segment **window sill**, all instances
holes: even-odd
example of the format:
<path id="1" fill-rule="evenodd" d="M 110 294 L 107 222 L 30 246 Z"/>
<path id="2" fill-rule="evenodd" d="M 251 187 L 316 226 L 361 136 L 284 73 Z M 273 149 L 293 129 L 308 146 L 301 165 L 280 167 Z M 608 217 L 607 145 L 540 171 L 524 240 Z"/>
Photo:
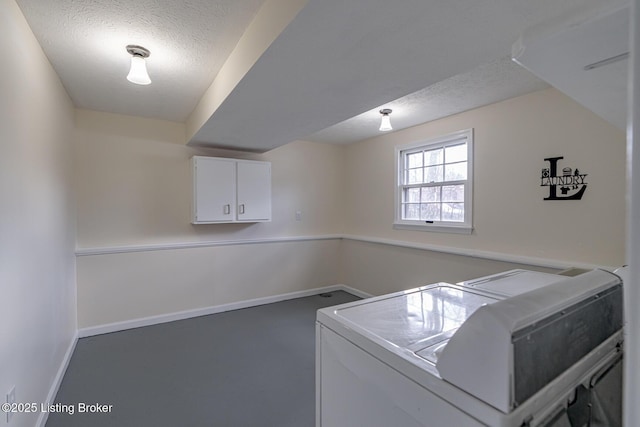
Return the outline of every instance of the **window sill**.
<path id="1" fill-rule="evenodd" d="M 467 225 L 449 225 L 451 224 L 443 225 L 430 224 L 418 223 L 414 223 L 396 222 L 392 225 L 394 229 L 408 230 L 428 232 L 439 232 L 443 233 L 464 234 L 471 235 L 474 227 Z"/>

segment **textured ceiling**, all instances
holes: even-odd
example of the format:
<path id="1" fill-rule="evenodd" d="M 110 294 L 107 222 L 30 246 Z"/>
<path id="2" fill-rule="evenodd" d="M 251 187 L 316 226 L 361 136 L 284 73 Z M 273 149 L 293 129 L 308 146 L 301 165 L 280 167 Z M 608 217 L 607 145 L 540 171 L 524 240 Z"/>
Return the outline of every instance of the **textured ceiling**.
<path id="1" fill-rule="evenodd" d="M 130 115 L 150 117 L 196 124 L 195 130 L 189 130 L 187 143 L 259 151 L 265 151 L 297 139 L 339 143 L 350 142 L 376 135 L 371 129 L 379 119 L 378 109 L 384 105 L 394 109 L 392 120 L 396 130 L 545 87 L 545 85 L 507 60 L 512 45 L 526 29 L 597 8 L 605 8 L 627 0 L 453 0 L 442 2 L 422 0 L 227 0 L 16 0 L 45 52 L 77 107 Z M 254 61 L 210 111 L 201 109 L 207 96 L 230 57 L 247 58 L 238 41 L 253 30 L 258 17 L 277 17 L 278 11 L 297 2 L 302 8 Z M 126 81 L 130 58 L 125 49 L 126 44 L 139 44 L 151 50 L 148 67 L 153 84 L 146 86 L 135 86 Z"/>
<path id="2" fill-rule="evenodd" d="M 479 66 L 468 72 L 451 77 L 426 88 L 396 100 L 392 101 L 304 138 L 309 141 L 338 144 L 347 144 L 380 135 L 380 108 L 392 108 L 391 120 L 394 130 L 399 130 L 500 101 L 534 91 L 547 88 L 550 86 L 534 76 L 507 57 Z"/>
<path id="3" fill-rule="evenodd" d="M 303 139 L 334 125 L 438 83 L 509 55 L 513 44 L 524 30 L 561 16 L 581 13 L 583 9 L 597 7 L 617 0 L 451 0 L 444 2 L 419 0 L 310 0 L 219 106 L 190 142 L 201 145 L 226 146 L 257 151 L 266 151 L 296 139 Z M 346 130 L 340 137 L 352 139 Z M 506 80 L 501 83 L 506 87 L 512 81 Z"/>
<path id="4" fill-rule="evenodd" d="M 81 108 L 177 121 L 184 121 L 191 112 L 224 63 L 264 0 L 191 0 L 187 1 L 165 0 L 16 0 L 75 105 Z M 125 48 L 129 43 L 147 47 L 152 52 L 146 63 L 153 83 L 148 86 L 133 85 L 125 79 L 129 69 L 130 57 Z"/>

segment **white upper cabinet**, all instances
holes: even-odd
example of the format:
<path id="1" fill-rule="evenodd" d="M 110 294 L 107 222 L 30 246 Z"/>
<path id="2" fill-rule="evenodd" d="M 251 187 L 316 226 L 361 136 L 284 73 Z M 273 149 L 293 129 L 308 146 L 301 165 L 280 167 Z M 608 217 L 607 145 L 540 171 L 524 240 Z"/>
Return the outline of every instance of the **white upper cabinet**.
<path id="1" fill-rule="evenodd" d="M 237 161 L 237 208 L 238 212 L 237 217 L 239 221 L 269 221 L 271 218 L 271 164 L 267 162 L 259 162 Z"/>
<path id="2" fill-rule="evenodd" d="M 271 220 L 271 164 L 267 162 L 221 158 L 194 156 L 192 160 L 193 190 L 192 224 L 242 222 L 266 222 Z"/>
<path id="3" fill-rule="evenodd" d="M 229 222 L 235 220 L 236 198 L 236 162 L 233 160 L 202 157 L 192 157 L 193 177 L 193 214 L 192 223 Z"/>

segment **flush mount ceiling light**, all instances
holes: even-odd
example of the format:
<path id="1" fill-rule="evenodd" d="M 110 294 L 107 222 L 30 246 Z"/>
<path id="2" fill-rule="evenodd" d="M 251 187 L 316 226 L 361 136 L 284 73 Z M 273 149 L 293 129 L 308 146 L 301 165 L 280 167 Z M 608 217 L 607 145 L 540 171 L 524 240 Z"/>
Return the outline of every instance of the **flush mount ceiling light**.
<path id="1" fill-rule="evenodd" d="M 131 65 L 129 73 L 127 76 L 127 80 L 133 83 L 141 85 L 147 85 L 152 83 L 147 71 L 145 58 L 150 57 L 150 51 L 142 46 L 132 45 L 128 45 L 126 48 L 127 52 L 131 55 Z"/>
<path id="2" fill-rule="evenodd" d="M 378 112 L 382 115 L 381 122 L 379 129 L 381 131 L 390 131 L 393 129 L 391 125 L 390 119 L 390 115 L 393 111 L 390 109 L 382 109 Z"/>

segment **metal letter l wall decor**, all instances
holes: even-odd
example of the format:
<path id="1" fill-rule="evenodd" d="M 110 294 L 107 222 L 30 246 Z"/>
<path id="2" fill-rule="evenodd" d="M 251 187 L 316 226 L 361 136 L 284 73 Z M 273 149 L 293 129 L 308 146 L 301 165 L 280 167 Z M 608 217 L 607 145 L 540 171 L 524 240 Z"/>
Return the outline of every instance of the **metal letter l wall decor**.
<path id="1" fill-rule="evenodd" d="M 558 173 L 558 161 L 564 157 L 553 157 L 543 159 L 549 162 L 549 168 L 542 168 L 541 182 L 541 186 L 545 186 L 549 187 L 549 196 L 544 198 L 544 200 L 580 200 L 585 192 L 587 187 L 585 180 L 586 174 L 581 174 L 577 168 L 574 170 L 568 167 L 563 168 L 561 176 Z M 562 193 L 558 196 L 558 190 Z"/>

